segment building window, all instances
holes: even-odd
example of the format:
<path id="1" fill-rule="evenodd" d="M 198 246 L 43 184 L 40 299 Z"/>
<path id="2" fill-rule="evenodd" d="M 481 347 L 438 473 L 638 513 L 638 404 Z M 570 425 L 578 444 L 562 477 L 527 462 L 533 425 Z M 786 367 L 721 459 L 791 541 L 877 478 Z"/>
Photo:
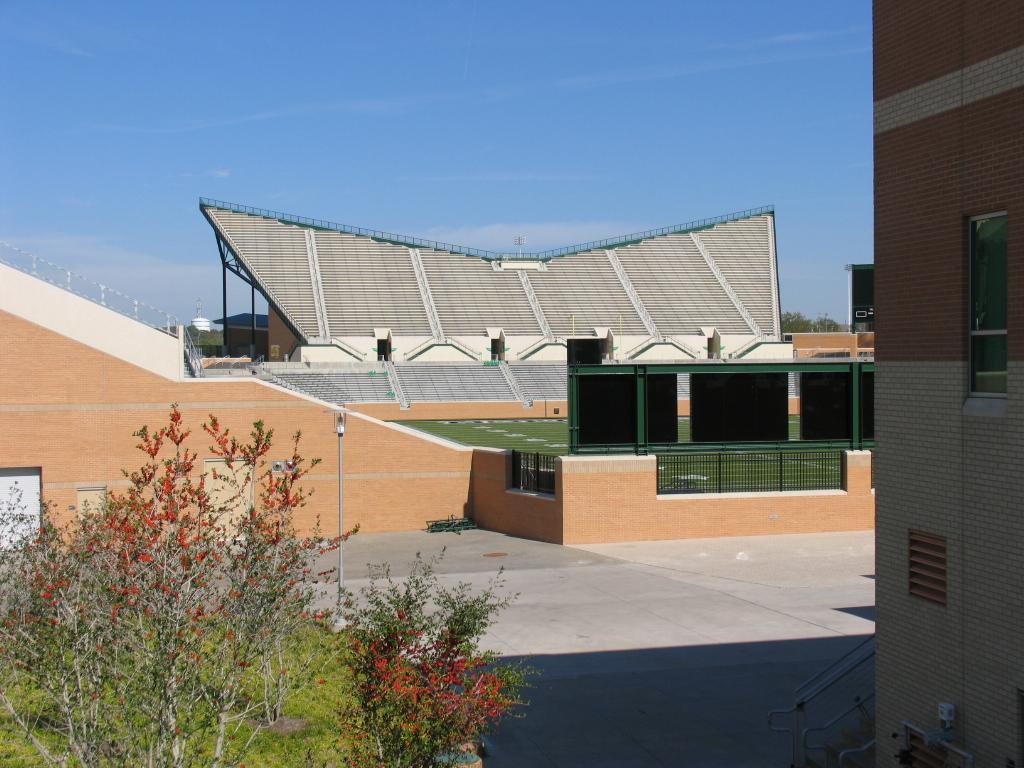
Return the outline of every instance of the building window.
<path id="1" fill-rule="evenodd" d="M 911 595 L 943 606 L 947 605 L 947 546 L 945 537 L 914 530 L 909 530 L 909 591 Z"/>
<path id="2" fill-rule="evenodd" d="M 970 246 L 970 349 L 971 375 L 970 388 L 972 394 L 991 396 L 1006 395 L 1007 388 L 1007 216 L 1003 214 L 992 214 L 971 219 Z"/>

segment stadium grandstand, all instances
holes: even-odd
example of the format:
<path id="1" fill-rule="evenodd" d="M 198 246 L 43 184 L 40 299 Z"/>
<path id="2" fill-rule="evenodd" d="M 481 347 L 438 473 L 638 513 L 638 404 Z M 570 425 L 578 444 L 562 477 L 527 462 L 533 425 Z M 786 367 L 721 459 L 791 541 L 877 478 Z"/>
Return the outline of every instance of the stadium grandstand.
<path id="1" fill-rule="evenodd" d="M 780 341 L 772 210 L 765 209 L 539 254 L 498 254 L 233 208 L 203 201 L 203 212 L 214 225 L 224 268 L 251 282 L 268 300 L 267 347 L 280 346 L 280 359 L 208 357 L 194 343 L 196 330 L 134 298 L 8 244 L 0 243 L 0 319 L 12 349 L 31 350 L 0 371 L 0 432 L 13 437 L 0 443 L 0 491 L 17 486 L 62 521 L 126 483 L 121 470 L 134 464 L 139 424 L 161 424 L 170 402 L 178 404 L 187 423 L 196 426 L 214 414 L 237 435 L 258 419 L 282 435 L 302 432 L 305 452 L 326 467 L 308 478 L 315 495 L 298 522 L 302 530 L 342 531 L 340 516 L 367 532 L 423 529 L 429 521 L 470 516 L 483 528 L 560 543 L 868 528 L 873 520 L 869 459 L 852 439 L 806 457 L 798 377 L 791 374 L 788 407 L 789 461 L 748 462 L 757 472 L 769 465 L 775 473 L 751 478 L 731 465 L 716 471 L 686 467 L 706 456 L 692 443 L 690 373 L 704 365 L 740 370 L 754 364 L 792 371 L 793 345 Z M 689 367 L 676 376 L 678 456 L 618 455 L 615 461 L 573 453 L 566 347 L 574 336 L 588 340 L 611 362 L 662 362 Z M 260 317 L 223 312 L 227 335 L 253 336 Z M 207 471 L 218 466 L 198 429 L 189 442 Z M 768 500 L 753 491 L 793 489 L 799 480 L 799 495 Z M 749 498 L 721 496 L 729 489 L 751 491 Z M 815 365 L 856 365 L 824 359 Z"/>
<path id="2" fill-rule="evenodd" d="M 781 333 L 773 208 L 765 207 L 585 244 L 534 253 L 499 253 L 343 225 L 203 198 L 199 208 L 214 230 L 226 281 L 229 270 L 259 291 L 268 300 L 269 338 L 264 373 L 284 385 L 335 402 L 397 402 L 404 408 L 417 401 L 533 401 L 565 398 L 566 339 L 577 337 L 603 338 L 605 359 L 671 361 L 748 356 L 767 344 L 758 356 L 789 356 L 779 345 Z"/>
<path id="3" fill-rule="evenodd" d="M 717 331 L 727 349 L 738 351 L 752 342 L 780 340 L 780 320 L 773 209 L 766 207 L 601 241 L 535 253 L 498 253 L 357 228 L 203 198 L 200 208 L 215 232 L 224 268 L 255 284 L 270 304 L 273 358 L 327 363 L 384 359 L 397 361 L 564 360 L 565 339 L 574 336 L 612 337 L 621 359 L 692 359 L 708 356 L 707 339 Z"/>

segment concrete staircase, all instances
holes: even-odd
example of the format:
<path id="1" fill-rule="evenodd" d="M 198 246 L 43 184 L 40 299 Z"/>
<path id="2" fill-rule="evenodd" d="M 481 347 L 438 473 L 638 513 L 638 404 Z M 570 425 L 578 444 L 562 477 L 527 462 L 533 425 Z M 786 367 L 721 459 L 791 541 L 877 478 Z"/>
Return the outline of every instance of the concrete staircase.
<path id="1" fill-rule="evenodd" d="M 797 688 L 794 695 L 794 705 L 788 709 L 769 712 L 769 727 L 773 732 L 788 734 L 792 750 L 791 768 L 873 768 L 875 764 L 875 714 L 874 703 L 875 641 L 872 635 Z"/>

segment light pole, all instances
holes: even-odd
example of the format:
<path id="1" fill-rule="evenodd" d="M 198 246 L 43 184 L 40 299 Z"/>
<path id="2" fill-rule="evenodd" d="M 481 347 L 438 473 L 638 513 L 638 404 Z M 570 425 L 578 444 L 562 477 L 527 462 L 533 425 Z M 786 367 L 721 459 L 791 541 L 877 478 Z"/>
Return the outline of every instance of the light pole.
<path id="1" fill-rule="evenodd" d="M 337 612 L 335 624 L 335 629 L 340 631 L 345 625 L 342 610 L 342 605 L 344 585 L 344 558 L 343 554 L 344 542 L 344 478 L 343 474 L 344 466 L 344 452 L 345 412 L 339 412 L 336 416 L 336 431 L 338 438 L 338 516 L 339 536 L 337 568 L 338 572 L 337 607 Z"/>
<path id="2" fill-rule="evenodd" d="M 517 247 L 517 253 L 520 258 L 522 257 L 522 247 L 526 241 L 526 237 L 522 235 L 514 237 L 514 243 Z"/>

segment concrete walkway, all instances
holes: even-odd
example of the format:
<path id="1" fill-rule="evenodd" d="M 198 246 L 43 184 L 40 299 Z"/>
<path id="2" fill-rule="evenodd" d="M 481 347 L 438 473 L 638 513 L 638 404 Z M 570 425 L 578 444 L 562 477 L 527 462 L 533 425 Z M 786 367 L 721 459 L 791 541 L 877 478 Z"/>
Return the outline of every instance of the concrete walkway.
<path id="1" fill-rule="evenodd" d="M 483 585 L 503 566 L 507 589 L 520 595 L 487 635 L 484 645 L 508 657 L 525 658 L 538 672 L 522 719 L 507 719 L 489 740 L 488 768 L 674 766 L 724 768 L 788 766 L 787 737 L 767 730 L 767 712 L 792 705 L 792 689 L 873 631 L 873 534 L 869 532 L 714 539 L 561 547 L 475 530 L 460 535 L 416 533 L 357 535 L 346 546 L 346 582 L 355 590 L 366 582 L 368 563 L 391 562 L 393 574 L 401 576 L 417 551 L 428 556 L 446 550 L 438 571 L 448 579 Z"/>

